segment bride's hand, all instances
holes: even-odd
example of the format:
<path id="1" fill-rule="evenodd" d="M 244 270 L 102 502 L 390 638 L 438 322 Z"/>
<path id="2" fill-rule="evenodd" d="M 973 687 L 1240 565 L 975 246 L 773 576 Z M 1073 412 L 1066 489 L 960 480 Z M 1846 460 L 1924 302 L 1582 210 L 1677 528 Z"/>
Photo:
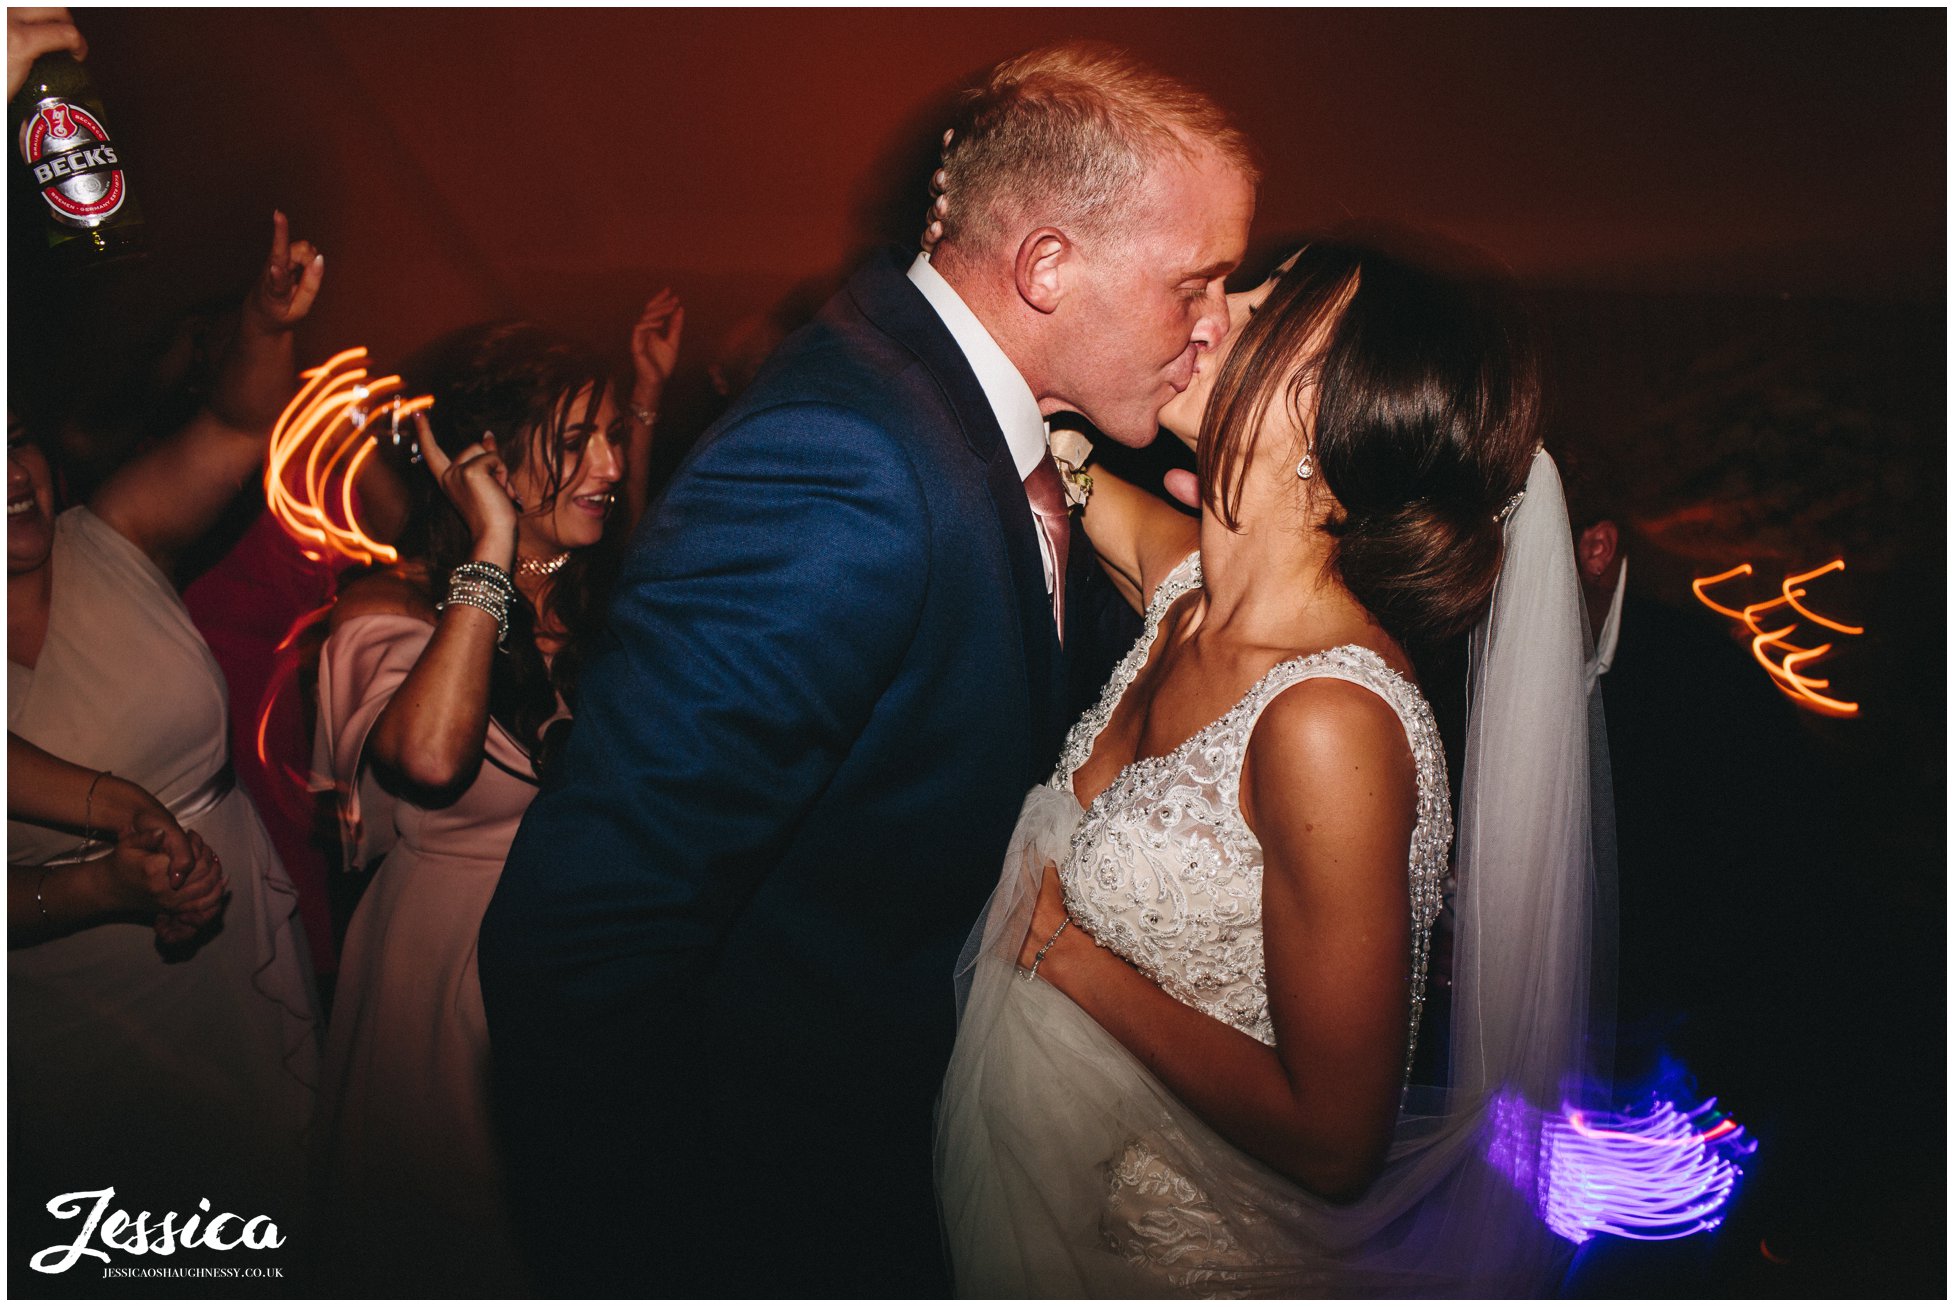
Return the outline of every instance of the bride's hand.
<path id="1" fill-rule="evenodd" d="M 1045 866 L 1030 926 L 1018 960 L 1020 971 L 1028 971 L 1062 924 L 1069 920 L 1055 863 L 1048 861 Z M 1054 954 L 1058 951 L 1056 946 L 1046 954 L 1037 974 L 1049 979 Z M 1077 933 L 1085 939 L 1083 928 L 1074 923 L 1067 927 L 1059 943 Z"/>

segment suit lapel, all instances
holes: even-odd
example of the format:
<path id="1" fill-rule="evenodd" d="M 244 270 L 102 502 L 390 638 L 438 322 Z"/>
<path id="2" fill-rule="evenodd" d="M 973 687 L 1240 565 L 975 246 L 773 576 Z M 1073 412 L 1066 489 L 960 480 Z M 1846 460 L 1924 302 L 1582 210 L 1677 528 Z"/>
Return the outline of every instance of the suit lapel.
<path id="1" fill-rule="evenodd" d="M 1033 517 L 1010 451 L 985 393 L 948 329 L 893 259 L 877 255 L 850 280 L 849 293 L 866 319 L 910 350 L 929 370 L 943 394 L 973 456 L 979 461 L 1009 559 L 1016 601 L 1014 614 L 1024 655 L 1035 738 L 1043 742 L 1062 712 L 1063 690 L 1059 650 Z"/>

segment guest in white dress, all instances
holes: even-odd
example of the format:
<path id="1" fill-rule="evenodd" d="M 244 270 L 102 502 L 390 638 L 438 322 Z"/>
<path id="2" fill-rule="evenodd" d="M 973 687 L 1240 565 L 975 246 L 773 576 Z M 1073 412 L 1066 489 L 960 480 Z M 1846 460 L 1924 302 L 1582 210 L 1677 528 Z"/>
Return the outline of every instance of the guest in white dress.
<path id="1" fill-rule="evenodd" d="M 201 836 L 229 876 L 229 902 L 191 938 L 160 948 L 154 913 L 112 920 L 9 952 L 10 1168 L 16 1215 L 38 1212 L 55 1194 L 112 1185 L 130 1211 L 191 1211 L 206 1197 L 217 1208 L 301 1224 L 304 1141 L 313 1106 L 318 1054 L 314 991 L 293 888 L 249 799 L 230 779 L 226 684 L 173 587 L 169 568 L 253 476 L 265 453 L 268 429 L 294 384 L 292 329 L 309 311 L 324 269 L 308 242 L 291 242 L 279 214 L 266 270 L 244 306 L 232 353 L 210 405 L 180 432 L 129 462 L 82 505 L 55 516 L 49 464 L 33 444 L 9 439 L 8 730 L 51 754 L 132 782 L 161 802 L 178 825 Z M 89 853 L 68 830 L 10 820 L 9 865 L 38 867 L 57 896 L 66 863 Z M 16 1238 L 33 1238 L 32 1220 L 16 1220 Z"/>

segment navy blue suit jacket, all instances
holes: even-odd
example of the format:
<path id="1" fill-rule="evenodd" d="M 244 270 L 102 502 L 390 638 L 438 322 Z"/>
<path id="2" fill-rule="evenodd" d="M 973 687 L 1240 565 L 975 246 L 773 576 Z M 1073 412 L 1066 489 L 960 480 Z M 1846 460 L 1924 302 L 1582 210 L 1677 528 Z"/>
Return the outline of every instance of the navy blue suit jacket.
<path id="1" fill-rule="evenodd" d="M 567 751 L 525 818 L 481 930 L 479 962 L 516 1209 L 546 1279 L 560 1286 L 651 1294 L 896 1295 L 946 1290 L 930 1180 L 931 1113 L 953 1036 L 951 968 L 995 881 L 1024 791 L 1050 772 L 1064 729 L 1136 628 L 1075 531 L 1065 648 L 1053 628 L 1032 517 L 1009 450 L 976 379 L 947 331 L 893 258 L 877 257 L 779 351 L 736 407 L 705 436 L 637 531 L 610 611 L 611 635 L 586 672 Z"/>

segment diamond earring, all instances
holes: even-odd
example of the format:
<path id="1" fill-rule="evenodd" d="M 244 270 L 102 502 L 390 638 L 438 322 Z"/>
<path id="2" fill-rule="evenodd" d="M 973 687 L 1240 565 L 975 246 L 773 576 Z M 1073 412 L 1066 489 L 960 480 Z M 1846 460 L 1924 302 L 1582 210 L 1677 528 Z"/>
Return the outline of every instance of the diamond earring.
<path id="1" fill-rule="evenodd" d="M 1299 478 L 1307 480 L 1314 476 L 1313 451 L 1306 451 L 1296 467 L 1296 474 Z"/>

